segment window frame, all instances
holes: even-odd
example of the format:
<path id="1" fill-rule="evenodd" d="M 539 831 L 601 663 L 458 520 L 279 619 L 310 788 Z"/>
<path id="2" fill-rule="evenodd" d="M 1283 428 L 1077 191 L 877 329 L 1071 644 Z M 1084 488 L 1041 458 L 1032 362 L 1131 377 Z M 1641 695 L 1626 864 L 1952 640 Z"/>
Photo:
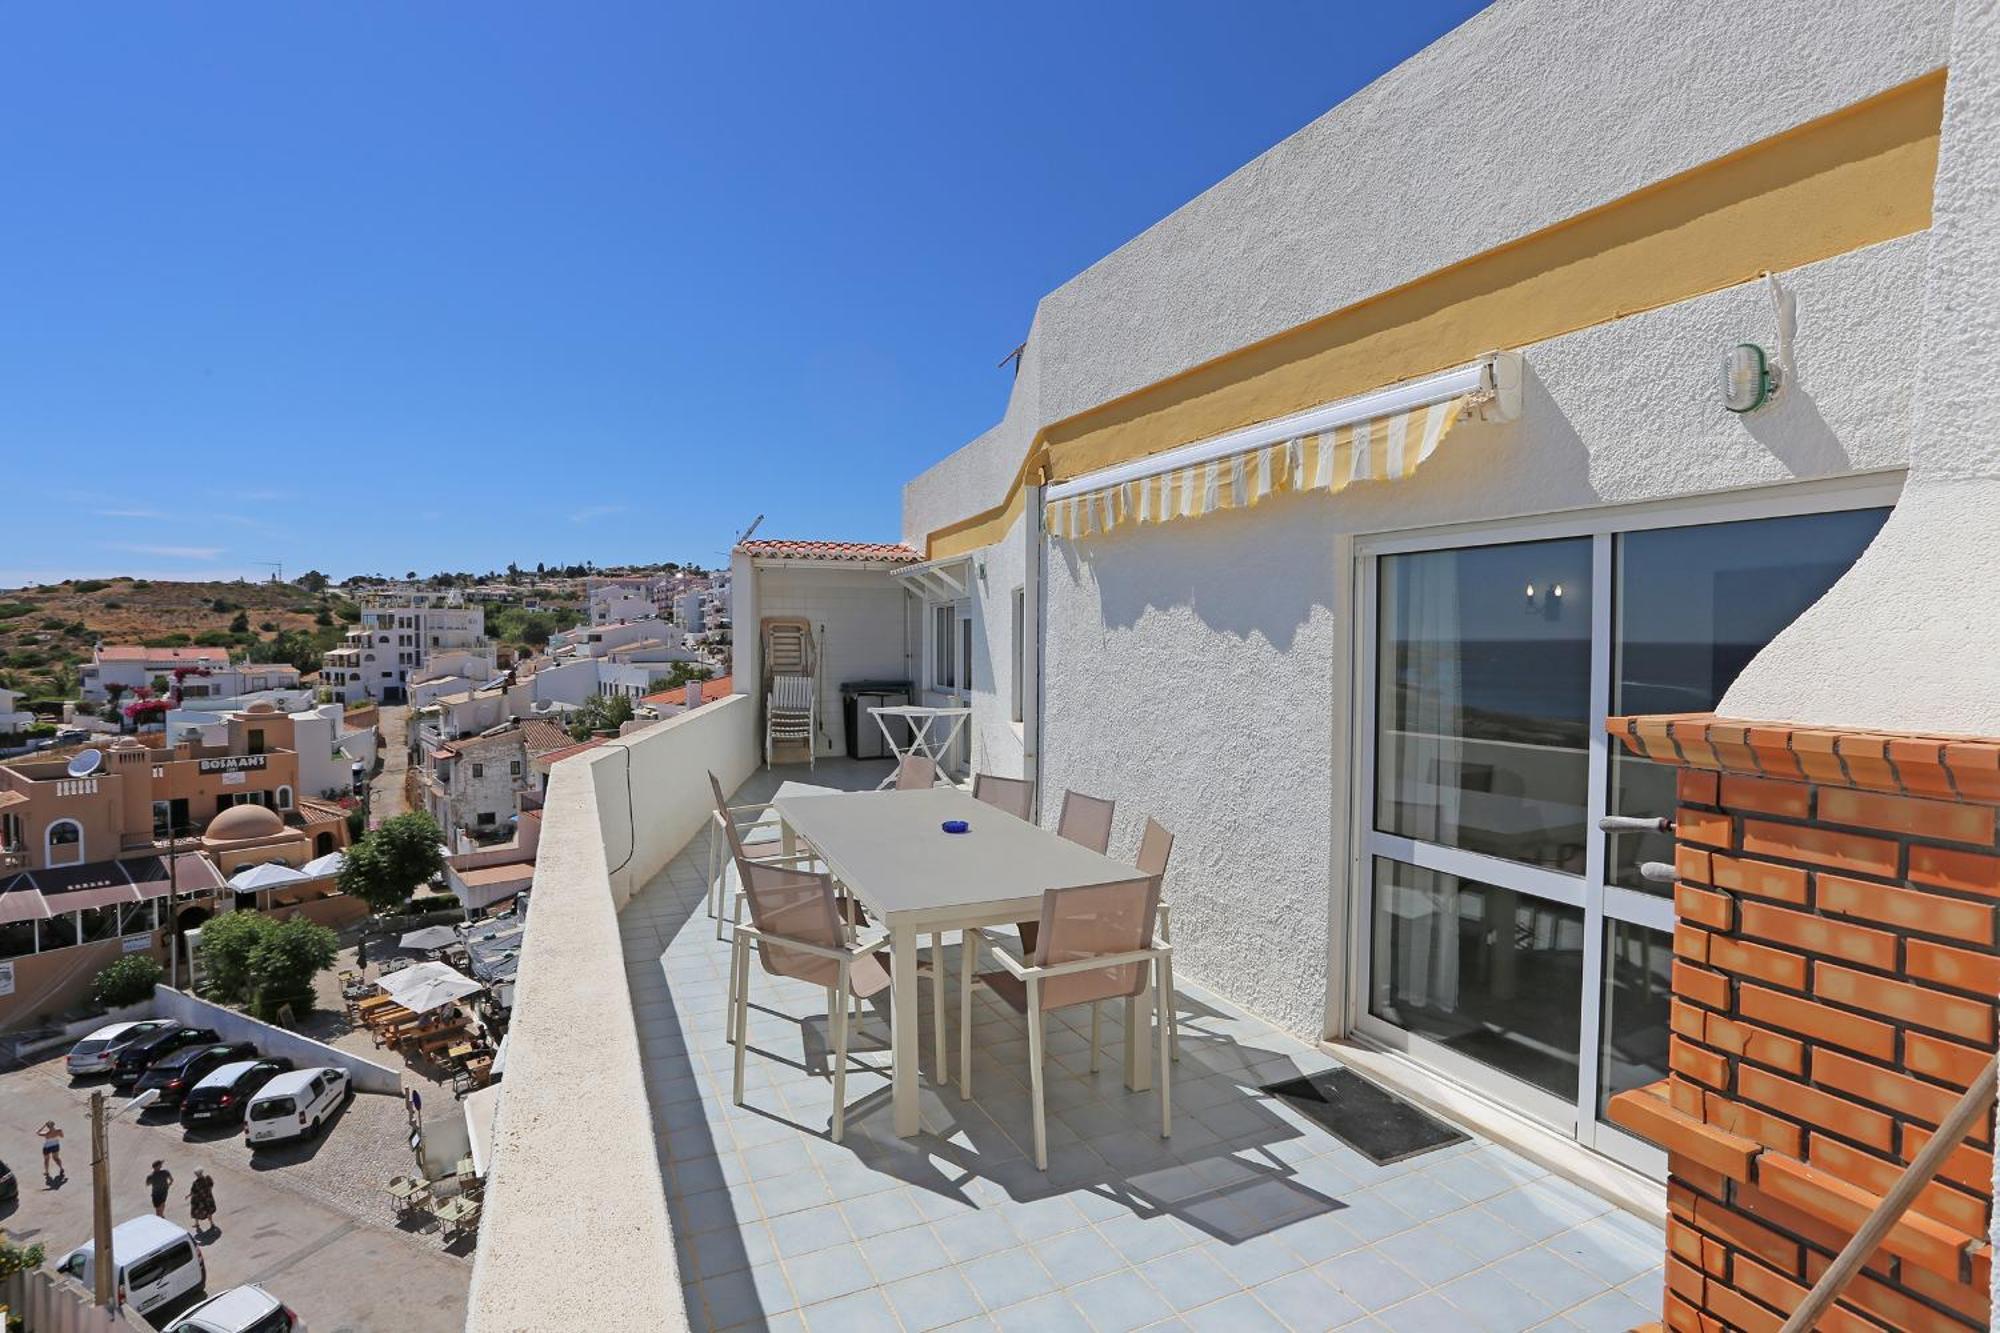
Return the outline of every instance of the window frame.
<path id="1" fill-rule="evenodd" d="M 1349 665 L 1352 715 L 1347 805 L 1347 911 L 1335 964 L 1346 972 L 1342 1003 L 1347 1031 L 1373 1044 L 1416 1056 L 1449 1076 L 1638 1171 L 1663 1178 L 1666 1158 L 1657 1148 L 1611 1125 L 1596 1114 L 1602 1041 L 1605 940 L 1612 920 L 1669 933 L 1673 930 L 1673 899 L 1607 883 L 1609 838 L 1595 829 L 1610 803 L 1610 738 L 1598 724 L 1589 733 L 1585 871 L 1581 877 L 1382 833 L 1374 828 L 1381 556 L 1579 537 L 1592 538 L 1591 719 L 1608 716 L 1615 665 L 1615 550 L 1619 533 L 1888 507 L 1899 500 L 1906 473 L 1900 468 L 1825 480 L 1517 519 L 1486 520 L 1431 528 L 1355 535 L 1351 560 L 1353 622 Z M 1561 1101 L 1487 1066 L 1371 1015 L 1373 864 L 1378 855 L 1584 908 L 1583 1017 L 1578 1046 L 1578 1096 Z"/>

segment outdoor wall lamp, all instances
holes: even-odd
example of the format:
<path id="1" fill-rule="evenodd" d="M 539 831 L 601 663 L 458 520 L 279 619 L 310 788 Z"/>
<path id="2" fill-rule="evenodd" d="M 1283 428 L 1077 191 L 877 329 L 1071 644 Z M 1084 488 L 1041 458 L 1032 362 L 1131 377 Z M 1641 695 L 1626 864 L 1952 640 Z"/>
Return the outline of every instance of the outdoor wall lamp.
<path id="1" fill-rule="evenodd" d="M 1740 414 L 1750 412 L 1763 405 L 1778 393 L 1781 383 L 1781 374 L 1777 366 L 1771 364 L 1763 348 L 1755 344 L 1744 343 L 1736 346 L 1726 355 L 1724 370 L 1724 405 L 1729 411 Z"/>

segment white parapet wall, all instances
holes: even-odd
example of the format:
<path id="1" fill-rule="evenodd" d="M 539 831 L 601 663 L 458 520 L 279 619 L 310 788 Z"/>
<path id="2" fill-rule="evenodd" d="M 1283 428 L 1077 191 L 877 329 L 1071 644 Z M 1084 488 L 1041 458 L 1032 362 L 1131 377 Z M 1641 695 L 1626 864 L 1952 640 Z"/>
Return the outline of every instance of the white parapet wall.
<path id="1" fill-rule="evenodd" d="M 333 1066 L 347 1071 L 355 1090 L 399 1096 L 402 1091 L 400 1071 L 249 1016 L 164 985 L 155 987 L 152 1009 L 155 1016 L 174 1019 L 190 1026 L 213 1028 L 224 1041 L 252 1041 L 262 1054 L 289 1057 L 297 1068 Z"/>
<path id="2" fill-rule="evenodd" d="M 680 1330 L 688 1325 L 616 917 L 620 908 L 706 825 L 710 804 L 708 772 L 733 791 L 758 763 L 755 701 L 734 695 L 558 763 L 552 771 L 498 1109 L 467 1323 L 470 1333 L 507 1333 L 558 1326 L 594 1330 Z"/>

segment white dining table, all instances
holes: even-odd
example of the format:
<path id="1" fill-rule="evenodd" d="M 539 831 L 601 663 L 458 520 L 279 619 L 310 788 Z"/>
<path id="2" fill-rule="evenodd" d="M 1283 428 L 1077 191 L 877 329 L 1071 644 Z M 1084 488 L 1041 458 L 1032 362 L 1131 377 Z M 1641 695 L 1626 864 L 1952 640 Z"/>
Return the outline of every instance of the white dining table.
<path id="1" fill-rule="evenodd" d="M 906 1138 L 919 1133 L 917 948 L 919 935 L 1038 919 L 1046 890 L 1127 880 L 1139 875 L 1137 869 L 1060 837 L 953 788 L 777 797 L 773 805 L 788 832 L 805 842 L 890 935 L 892 1094 L 895 1133 Z M 1126 1040 L 1124 1082 L 1135 1092 L 1151 1087 L 1149 1041 Z M 1126 1002 L 1127 1033 L 1144 1031 L 1151 1018 L 1151 990 Z M 939 1024 L 937 1083 L 949 1080 L 943 1060 L 944 1007 L 940 1000 L 933 1019 Z M 943 822 L 964 819 L 970 828 L 960 835 L 943 832 Z M 942 973 L 942 950 L 935 963 Z"/>

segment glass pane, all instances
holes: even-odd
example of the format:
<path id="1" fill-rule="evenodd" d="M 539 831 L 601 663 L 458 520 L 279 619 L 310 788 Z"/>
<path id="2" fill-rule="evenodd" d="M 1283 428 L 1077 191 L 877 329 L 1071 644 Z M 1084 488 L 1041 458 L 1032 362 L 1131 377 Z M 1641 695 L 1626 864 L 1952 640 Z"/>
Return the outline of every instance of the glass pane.
<path id="1" fill-rule="evenodd" d="M 1617 715 L 1711 711 L 1755 654 L 1818 599 L 1855 562 L 1887 517 L 1888 509 L 1873 509 L 1627 533 L 1617 539 L 1613 711 Z M 1613 813 L 1646 816 L 1671 814 L 1675 803 L 1673 771 L 1612 748 L 1610 808 Z M 1637 867 L 1646 860 L 1672 861 L 1672 839 L 1664 835 L 1612 835 L 1607 872 L 1612 883 L 1664 895 L 1670 887 L 1641 880 Z"/>
<path id="2" fill-rule="evenodd" d="M 1597 1115 L 1601 1118 L 1610 1096 L 1667 1077 L 1672 957 L 1672 935 L 1635 924 L 1607 920 Z"/>
<path id="3" fill-rule="evenodd" d="M 1591 542 L 1585 538 L 1389 556 L 1380 561 L 1377 768 L 1377 826 L 1391 833 L 1579 874 L 1584 870 L 1591 656 Z"/>
<path id="4" fill-rule="evenodd" d="M 1374 899 L 1370 1013 L 1572 1102 L 1577 1095 L 1584 919 L 1582 910 L 1471 880 L 1378 858 Z"/>

